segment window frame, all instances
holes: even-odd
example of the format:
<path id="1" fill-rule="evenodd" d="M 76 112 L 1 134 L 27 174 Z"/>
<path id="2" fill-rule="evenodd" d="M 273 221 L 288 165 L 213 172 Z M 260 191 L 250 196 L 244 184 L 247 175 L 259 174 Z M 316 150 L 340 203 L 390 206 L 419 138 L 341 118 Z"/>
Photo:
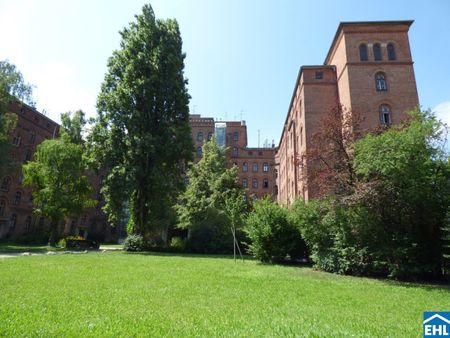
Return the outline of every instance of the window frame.
<path id="1" fill-rule="evenodd" d="M 380 122 L 382 125 L 388 126 L 392 124 L 392 112 L 391 107 L 387 104 L 384 103 L 379 106 L 379 110 Z M 386 121 L 386 116 L 388 117 L 388 121 Z"/>
<path id="2" fill-rule="evenodd" d="M 364 62 L 368 61 L 368 48 L 367 44 L 363 43 L 359 45 L 359 53 L 360 61 L 362 62 Z"/>
<path id="3" fill-rule="evenodd" d="M 391 41 L 389 44 L 388 42 L 386 49 L 387 47 L 387 53 L 389 62 L 390 61 L 395 61 L 397 60 L 395 46 Z"/>
<path id="4" fill-rule="evenodd" d="M 381 44 L 379 43 L 374 43 L 373 46 L 373 51 L 374 61 L 381 61 L 383 60 Z"/>
<path id="5" fill-rule="evenodd" d="M 244 172 L 248 172 L 248 163 L 246 162 L 244 162 L 242 167 L 242 171 Z"/>
<path id="6" fill-rule="evenodd" d="M 379 92 L 387 91 L 388 90 L 387 85 L 386 75 L 385 73 L 380 71 L 375 74 L 375 79 L 376 91 Z"/>

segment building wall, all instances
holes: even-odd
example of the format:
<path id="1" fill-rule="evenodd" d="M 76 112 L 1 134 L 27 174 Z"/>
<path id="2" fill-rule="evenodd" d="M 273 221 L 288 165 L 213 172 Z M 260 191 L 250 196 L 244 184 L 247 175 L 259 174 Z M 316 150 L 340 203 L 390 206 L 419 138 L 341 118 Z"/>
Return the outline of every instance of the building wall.
<path id="1" fill-rule="evenodd" d="M 340 23 L 326 59 L 324 66 L 305 66 L 300 69 L 275 159 L 278 173 L 276 184 L 278 188 L 277 201 L 285 205 L 291 205 L 297 197 L 306 200 L 316 197 L 317 190 L 308 178 L 308 169 L 315 164 L 305 162 L 305 155 L 311 144 L 312 137 L 319 129 L 325 116 L 333 109 L 343 108 L 347 118 L 354 118 L 357 112 L 362 118 L 359 131 L 363 133 L 384 124 L 380 112 L 381 105 L 387 105 L 390 111 L 389 124 L 396 124 L 407 118 L 405 112 L 414 109 L 419 104 L 408 35 L 408 30 L 413 21 L 396 21 L 394 22 L 374 22 Z M 384 74 L 387 90 L 377 90 L 375 77 L 380 72 Z M 376 42 L 381 45 L 382 60 L 374 61 L 373 46 Z M 359 47 L 362 43 L 368 46 L 368 61 L 361 61 Z M 387 44 L 393 44 L 396 56 L 395 60 L 388 60 Z M 321 80 L 316 78 L 317 72 L 323 72 Z"/>

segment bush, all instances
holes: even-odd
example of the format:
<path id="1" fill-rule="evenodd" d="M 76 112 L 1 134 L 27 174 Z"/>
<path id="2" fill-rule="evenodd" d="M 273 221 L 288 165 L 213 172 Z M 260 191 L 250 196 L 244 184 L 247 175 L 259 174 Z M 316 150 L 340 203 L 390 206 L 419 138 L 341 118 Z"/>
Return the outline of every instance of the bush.
<path id="1" fill-rule="evenodd" d="M 192 226 L 189 230 L 189 234 L 187 239 L 186 246 L 187 251 L 194 253 L 205 253 L 209 254 L 226 253 L 232 252 L 233 246 L 233 237 L 232 237 L 230 221 L 227 215 L 223 212 L 211 207 L 206 210 L 202 219 L 192 222 Z"/>
<path id="2" fill-rule="evenodd" d="M 267 198 L 262 200 L 257 201 L 254 205 L 254 211 L 248 217 L 245 230 L 251 242 L 248 246 L 250 253 L 256 258 L 264 262 L 274 261 L 279 259 L 283 259 L 289 255 L 291 259 L 307 257 L 306 247 L 300 233 L 288 217 L 288 211 Z"/>
<path id="3" fill-rule="evenodd" d="M 173 237 L 171 240 L 170 244 L 170 248 L 171 248 L 175 251 L 183 252 L 186 248 L 186 240 L 180 237 Z"/>
<path id="4" fill-rule="evenodd" d="M 145 249 L 145 242 L 142 236 L 141 235 L 137 235 L 131 234 L 126 238 L 123 244 L 123 247 L 125 251 L 133 251 L 131 252 L 144 251 Z"/>

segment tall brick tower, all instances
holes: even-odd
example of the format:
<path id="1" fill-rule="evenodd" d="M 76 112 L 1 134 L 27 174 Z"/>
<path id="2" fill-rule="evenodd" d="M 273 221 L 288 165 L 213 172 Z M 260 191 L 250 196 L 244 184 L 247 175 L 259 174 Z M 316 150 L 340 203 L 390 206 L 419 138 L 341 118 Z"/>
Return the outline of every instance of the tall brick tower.
<path id="1" fill-rule="evenodd" d="M 311 144 L 313 135 L 319 130 L 323 119 L 330 110 L 342 105 L 349 114 L 354 112 L 361 114 L 363 120 L 360 126 L 362 131 L 379 126 L 399 123 L 406 118 L 405 112 L 414 109 L 419 103 L 408 36 L 408 32 L 413 21 L 380 21 L 378 22 L 343 22 L 339 25 L 324 64 L 316 66 L 304 66 L 300 68 L 275 158 L 277 169 L 277 201 L 285 205 L 291 205 L 297 197 L 306 200 L 316 197 L 317 192 L 308 177 L 308 169 L 312 165 L 302 160 Z"/>
<path id="2" fill-rule="evenodd" d="M 405 112 L 415 108 L 419 103 L 408 36 L 409 28 L 414 21 L 383 21 L 379 22 L 344 22 L 340 23 L 325 61 L 325 65 L 336 65 L 336 72 L 340 103 L 349 110 L 363 114 L 364 118 L 363 129 L 372 127 L 382 124 L 393 124 L 398 123 L 406 117 Z"/>

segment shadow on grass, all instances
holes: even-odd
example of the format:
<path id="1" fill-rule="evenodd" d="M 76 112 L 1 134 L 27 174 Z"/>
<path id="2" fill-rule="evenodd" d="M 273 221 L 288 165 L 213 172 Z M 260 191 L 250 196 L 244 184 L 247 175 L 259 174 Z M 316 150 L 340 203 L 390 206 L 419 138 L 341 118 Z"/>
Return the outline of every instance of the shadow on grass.
<path id="1" fill-rule="evenodd" d="M 223 259 L 227 259 L 232 260 L 234 259 L 232 254 L 208 254 L 196 253 L 174 252 L 152 251 L 141 251 L 137 252 L 129 251 L 124 251 L 125 254 L 134 255 L 154 256 L 169 257 L 193 258 Z M 244 255 L 244 261 L 256 261 L 253 257 L 248 255 Z M 236 255 L 236 260 L 241 262 L 241 257 Z"/>
<path id="2" fill-rule="evenodd" d="M 36 253 L 45 253 L 48 251 L 54 251 L 61 250 L 58 248 L 52 247 L 45 245 L 25 245 L 9 243 L 1 243 L 0 246 L 0 253 L 21 253 L 25 252 Z"/>

